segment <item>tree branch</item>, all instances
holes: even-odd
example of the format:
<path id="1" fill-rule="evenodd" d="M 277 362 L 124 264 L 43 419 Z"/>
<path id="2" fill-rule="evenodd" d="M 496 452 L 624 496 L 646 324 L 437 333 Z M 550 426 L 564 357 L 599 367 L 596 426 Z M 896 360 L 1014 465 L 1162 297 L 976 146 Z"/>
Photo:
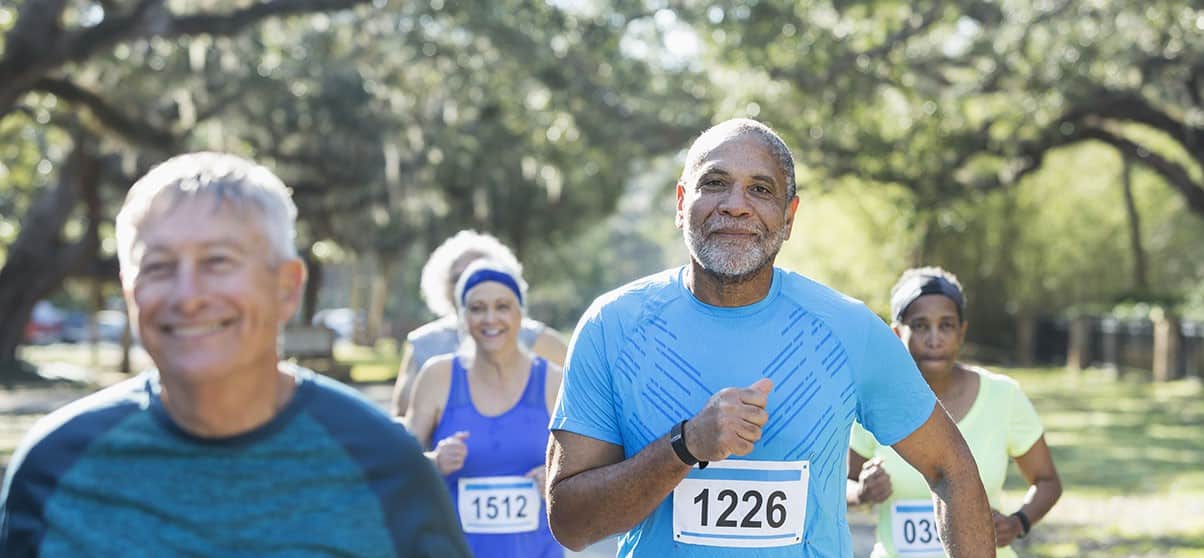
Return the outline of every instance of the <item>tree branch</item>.
<path id="1" fill-rule="evenodd" d="M 273 0 L 254 4 L 245 8 L 226 13 L 211 13 L 180 16 L 171 19 L 157 35 L 168 38 L 182 36 L 204 34 L 218 36 L 226 36 L 236 34 L 266 18 L 347 9 L 364 4 L 370 4 L 372 0 Z"/>
<path id="2" fill-rule="evenodd" d="M 35 83 L 32 89 L 53 94 L 66 101 L 86 107 L 105 127 L 133 143 L 159 149 L 169 149 L 178 140 L 171 132 L 159 129 L 146 122 L 136 120 L 110 105 L 98 95 L 81 87 L 74 83 L 65 79 L 43 78 Z"/>
<path id="3" fill-rule="evenodd" d="M 1204 187 L 1194 182 L 1185 167 L 1150 150 L 1135 142 L 1100 128 L 1089 127 L 1082 130 L 1078 135 L 1084 139 L 1094 139 L 1108 144 L 1140 163 L 1150 168 L 1166 179 L 1170 186 L 1179 191 L 1193 212 L 1204 216 Z"/>

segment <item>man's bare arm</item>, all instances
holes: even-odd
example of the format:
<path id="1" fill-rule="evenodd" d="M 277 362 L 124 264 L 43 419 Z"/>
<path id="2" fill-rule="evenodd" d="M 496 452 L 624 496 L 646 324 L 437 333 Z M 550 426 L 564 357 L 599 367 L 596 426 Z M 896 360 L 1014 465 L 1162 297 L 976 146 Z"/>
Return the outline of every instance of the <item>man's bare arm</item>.
<path id="1" fill-rule="evenodd" d="M 995 557 L 995 539 L 991 512 L 974 459 L 962 436 L 942 406 L 938 402 L 927 421 L 913 433 L 892 447 L 910 464 L 924 476 L 936 498 L 936 516 L 946 553 L 951 557 Z"/>
<path id="2" fill-rule="evenodd" d="M 648 445 L 630 459 L 623 460 L 623 447 L 562 430 L 554 430 L 548 444 L 548 524 L 559 542 L 569 549 L 578 551 L 610 535 L 629 530 L 650 515 L 690 471 L 690 467 L 679 459 L 669 444 L 669 436 L 664 436 Z"/>

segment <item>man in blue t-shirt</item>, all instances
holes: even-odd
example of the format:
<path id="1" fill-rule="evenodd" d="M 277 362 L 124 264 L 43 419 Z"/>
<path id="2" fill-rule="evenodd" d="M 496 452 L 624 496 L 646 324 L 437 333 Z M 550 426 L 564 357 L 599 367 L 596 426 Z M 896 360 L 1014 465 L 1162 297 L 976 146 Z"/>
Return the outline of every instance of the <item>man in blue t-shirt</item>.
<path id="1" fill-rule="evenodd" d="M 468 558 L 470 553 L 439 477 L 411 435 L 352 389 L 278 361 L 278 334 L 299 306 L 306 271 L 294 248 L 296 208 L 285 185 L 266 168 L 230 154 L 196 153 L 175 157 L 158 166 L 131 187 L 115 222 L 122 285 L 132 324 L 156 369 L 77 401 L 41 419 L 14 454 L 0 496 L 0 556 L 7 558 L 107 556 L 406 557 Z"/>
<path id="2" fill-rule="evenodd" d="M 851 556 L 844 495 L 848 436 L 855 419 L 924 473 L 937 499 L 937 514 L 950 556 L 994 556 L 990 511 L 969 450 L 891 330 L 865 306 L 805 277 L 773 267 L 773 260 L 792 227 L 797 204 L 792 157 L 782 140 L 764 124 L 739 118 L 705 131 L 690 148 L 676 192 L 676 220 L 691 254 L 691 264 L 642 279 L 600 297 L 582 318 L 572 339 L 560 397 L 552 419 L 548 465 L 550 526 L 559 541 L 574 550 L 620 532 L 620 556 Z"/>

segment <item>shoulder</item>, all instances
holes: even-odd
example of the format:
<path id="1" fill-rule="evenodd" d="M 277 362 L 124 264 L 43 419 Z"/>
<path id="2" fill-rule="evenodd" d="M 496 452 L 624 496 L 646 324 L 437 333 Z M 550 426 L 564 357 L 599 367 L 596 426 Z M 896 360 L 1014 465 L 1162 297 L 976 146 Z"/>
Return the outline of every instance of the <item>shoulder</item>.
<path id="1" fill-rule="evenodd" d="M 412 344 L 421 344 L 440 341 L 448 335 L 457 336 L 457 321 L 455 316 L 446 316 L 425 324 L 409 332 L 405 339 Z"/>
<path id="2" fill-rule="evenodd" d="M 560 383 L 563 377 L 563 368 L 555 363 L 548 361 L 546 371 L 546 386 L 559 386 Z"/>
<path id="3" fill-rule="evenodd" d="M 648 307 L 666 304 L 680 297 L 679 278 L 682 267 L 667 270 L 635 280 L 601 295 L 597 297 L 582 317 L 582 321 L 617 318 L 640 314 Z"/>
<path id="4" fill-rule="evenodd" d="M 542 334 L 549 329 L 547 325 L 540 321 L 529 317 L 524 317 L 521 321 L 521 327 L 522 331 L 528 334 L 537 336 Z"/>
<path id="5" fill-rule="evenodd" d="M 306 403 L 306 411 L 313 416 L 338 438 L 341 433 L 354 433 L 355 437 L 372 436 L 384 436 L 415 445 L 408 435 L 398 436 L 405 433 L 404 429 L 375 404 L 356 389 L 319 374 L 304 370 L 298 373 L 304 382 L 311 384 L 310 389 L 312 394 Z"/>
<path id="6" fill-rule="evenodd" d="M 979 377 L 982 388 L 995 393 L 1009 395 L 1018 394 L 1023 395 L 1023 392 L 1018 381 L 1011 377 L 1003 374 L 992 372 L 980 366 L 966 365 L 965 368 Z"/>
<path id="7" fill-rule="evenodd" d="M 980 389 L 984 398 L 997 404 L 1011 406 L 1020 401 L 1029 401 L 1020 384 L 1017 380 L 1007 375 L 993 372 L 979 366 L 967 366 L 968 370 L 978 375 L 980 379 Z"/>
<path id="8" fill-rule="evenodd" d="M 776 268 L 777 276 L 782 282 L 781 293 L 786 297 L 809 311 L 822 317 L 836 317 L 852 312 L 861 318 L 874 315 L 872 311 L 860 300 L 840 292 L 824 284 L 798 273 L 780 268 Z"/>
<path id="9" fill-rule="evenodd" d="M 856 342 L 851 346 L 861 346 L 868 333 L 878 328 L 880 335 L 889 331 L 889 326 L 862 301 L 838 291 L 826 285 L 794 272 L 778 268 L 777 276 L 782 282 L 781 292 L 783 297 L 807 312 L 810 317 L 825 326 L 845 344 Z M 894 337 L 892 332 L 888 337 Z"/>
<path id="10" fill-rule="evenodd" d="M 33 469 L 42 470 L 67 468 L 90 447 L 93 442 L 110 431 L 128 417 L 148 408 L 150 399 L 148 383 L 152 373 L 145 373 L 65 405 L 37 421 L 13 454 L 8 467 L 14 471 Z"/>
<path id="11" fill-rule="evenodd" d="M 454 362 L 457 357 L 455 354 L 444 354 L 429 359 L 419 371 L 417 381 L 418 385 L 425 384 L 429 385 L 448 384 L 450 380 Z"/>

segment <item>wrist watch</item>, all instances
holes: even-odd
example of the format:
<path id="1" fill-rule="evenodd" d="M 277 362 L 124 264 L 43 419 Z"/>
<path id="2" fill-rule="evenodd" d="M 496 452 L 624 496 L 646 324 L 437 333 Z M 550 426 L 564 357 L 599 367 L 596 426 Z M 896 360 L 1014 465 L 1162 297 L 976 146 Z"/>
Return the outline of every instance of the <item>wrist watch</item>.
<path id="1" fill-rule="evenodd" d="M 670 433 L 670 443 L 675 453 L 682 462 L 690 466 L 698 465 L 700 469 L 704 469 L 710 463 L 705 461 L 700 461 L 687 450 L 684 434 L 684 425 L 688 421 L 685 420 L 673 426 Z"/>
<path id="2" fill-rule="evenodd" d="M 1016 537 L 1021 539 L 1025 537 L 1029 532 L 1031 528 L 1031 524 L 1026 514 L 1022 510 L 1018 510 L 1010 515 L 1017 518 L 1020 522 L 1022 527 L 1021 533 Z"/>

